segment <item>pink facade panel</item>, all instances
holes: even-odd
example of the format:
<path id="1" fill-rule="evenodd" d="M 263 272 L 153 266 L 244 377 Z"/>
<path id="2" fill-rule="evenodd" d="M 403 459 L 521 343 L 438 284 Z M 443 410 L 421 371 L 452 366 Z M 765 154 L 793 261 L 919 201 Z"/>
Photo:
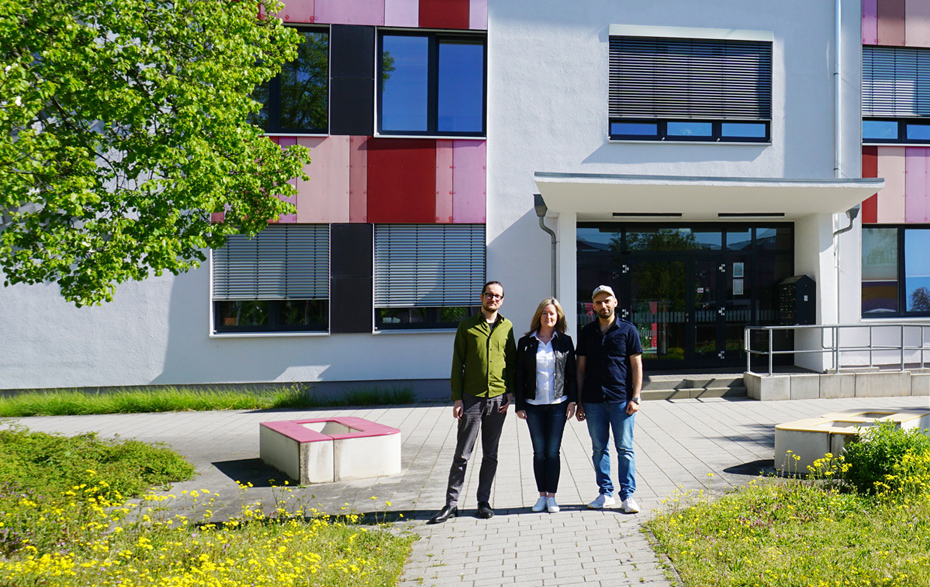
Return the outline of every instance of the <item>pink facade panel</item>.
<path id="1" fill-rule="evenodd" d="M 454 140 L 436 140 L 436 223 L 450 223 L 454 220 L 453 197 L 454 186 L 453 177 L 454 155 Z"/>
<path id="2" fill-rule="evenodd" d="M 920 47 L 930 47 L 930 3 L 925 0 L 918 1 L 910 0 L 905 4 L 905 38 L 907 46 Z"/>
<path id="3" fill-rule="evenodd" d="M 908 147 L 906 153 L 905 222 L 910 223 L 924 223 L 930 221 L 930 178 L 927 177 L 930 170 L 930 148 L 914 147 Z"/>
<path id="4" fill-rule="evenodd" d="M 878 176 L 885 179 L 885 186 L 878 194 L 877 219 L 879 224 L 905 223 L 905 198 L 906 180 L 905 147 L 899 147 L 878 148 Z"/>
<path id="5" fill-rule="evenodd" d="M 280 145 L 283 150 L 290 146 L 297 144 L 296 137 L 270 137 L 270 139 Z M 295 212 L 294 214 L 283 214 L 279 216 L 278 221 L 280 223 L 297 223 L 297 216 Z M 296 206 L 297 200 L 296 196 L 292 196 L 287 198 L 282 198 Z M 297 187 L 299 181 L 295 178 L 289 181 L 293 186 Z"/>
<path id="6" fill-rule="evenodd" d="M 315 0 L 314 21 L 320 23 L 384 26 L 385 0 Z"/>
<path id="7" fill-rule="evenodd" d="M 470 0 L 469 13 L 469 28 L 476 30 L 487 30 L 488 16 L 488 0 Z"/>
<path id="8" fill-rule="evenodd" d="M 384 26 L 407 27 L 418 27 L 419 17 L 419 0 L 385 0 L 384 5 Z"/>
<path id="9" fill-rule="evenodd" d="M 862 44 L 873 45 L 877 44 L 877 0 L 862 0 Z"/>
<path id="10" fill-rule="evenodd" d="M 877 43 L 881 45 L 892 46 L 905 46 L 905 0 L 882 0 L 877 3 Z"/>
<path id="11" fill-rule="evenodd" d="M 286 0 L 284 3 L 284 8 L 277 16 L 287 23 L 310 23 L 314 22 L 314 0 Z"/>
<path id="12" fill-rule="evenodd" d="M 453 144 L 453 223 L 482 223 L 486 221 L 486 141 L 455 140 Z"/>
<path id="13" fill-rule="evenodd" d="M 349 191 L 349 221 L 355 223 L 367 223 L 367 204 L 368 192 L 367 177 L 368 173 L 367 164 L 367 145 L 369 137 L 363 136 L 351 136 L 350 141 L 350 168 Z"/>
<path id="14" fill-rule="evenodd" d="M 350 161 L 349 136 L 333 136 L 322 138 L 301 137 L 297 139 L 297 143 L 310 148 L 311 162 L 305 169 L 310 181 L 298 180 L 297 210 L 297 223 L 342 223 L 349 222 L 349 203 Z"/>

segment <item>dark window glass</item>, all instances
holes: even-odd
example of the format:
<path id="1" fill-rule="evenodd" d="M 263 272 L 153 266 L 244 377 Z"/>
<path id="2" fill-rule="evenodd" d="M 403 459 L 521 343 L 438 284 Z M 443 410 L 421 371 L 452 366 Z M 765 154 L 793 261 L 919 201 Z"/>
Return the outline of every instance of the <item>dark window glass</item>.
<path id="1" fill-rule="evenodd" d="M 930 141 L 930 125 L 924 124 L 907 124 L 906 131 L 908 140 L 915 141 Z"/>
<path id="2" fill-rule="evenodd" d="M 611 135 L 653 136 L 658 134 L 658 123 L 611 123 Z"/>
<path id="3" fill-rule="evenodd" d="M 906 307 L 908 312 L 930 312 L 930 253 L 930 229 L 904 229 L 904 249 L 906 300 Z"/>
<path id="4" fill-rule="evenodd" d="M 724 138 L 758 138 L 762 139 L 766 138 L 767 129 L 767 125 L 763 123 L 721 123 L 721 136 Z"/>
<path id="5" fill-rule="evenodd" d="M 462 319 L 468 316 L 476 315 L 480 310 L 479 306 L 473 307 L 427 307 L 405 308 L 376 308 L 376 327 L 380 330 L 403 329 L 445 328 L 455 328 Z"/>
<path id="6" fill-rule="evenodd" d="M 261 111 L 251 117 L 251 122 L 271 133 L 289 132 L 300 133 L 326 133 L 328 129 L 328 68 L 329 52 L 327 31 L 300 30 L 301 41 L 296 59 L 284 65 L 280 74 L 254 91 L 253 98 L 263 104 Z"/>
<path id="7" fill-rule="evenodd" d="M 455 42 L 439 42 L 438 103 L 438 132 L 459 133 L 483 132 L 484 76 L 484 46 L 479 44 Z"/>
<path id="8" fill-rule="evenodd" d="M 382 48 L 383 52 L 383 67 L 381 101 L 382 110 L 381 127 L 383 131 L 426 131 L 428 127 L 429 49 L 429 38 L 424 36 L 398 36 L 384 35 Z"/>
<path id="9" fill-rule="evenodd" d="M 709 122 L 667 122 L 667 135 L 670 137 L 712 137 L 712 124 Z"/>
<path id="10" fill-rule="evenodd" d="M 897 228 L 863 228 L 862 233 L 862 312 L 863 316 L 898 313 L 898 245 Z"/>
<path id="11" fill-rule="evenodd" d="M 751 249 L 752 236 L 751 229 L 743 229 L 739 230 L 728 230 L 726 238 L 727 240 L 727 249 L 733 251 L 747 251 Z"/>
<path id="12" fill-rule="evenodd" d="M 862 127 L 862 135 L 864 140 L 893 140 L 898 138 L 898 122 L 896 121 L 863 120 Z"/>
<path id="13" fill-rule="evenodd" d="M 247 300 L 245 301 L 214 301 L 215 327 L 216 332 L 261 332 L 284 331 L 326 331 L 328 323 L 328 300 Z"/>

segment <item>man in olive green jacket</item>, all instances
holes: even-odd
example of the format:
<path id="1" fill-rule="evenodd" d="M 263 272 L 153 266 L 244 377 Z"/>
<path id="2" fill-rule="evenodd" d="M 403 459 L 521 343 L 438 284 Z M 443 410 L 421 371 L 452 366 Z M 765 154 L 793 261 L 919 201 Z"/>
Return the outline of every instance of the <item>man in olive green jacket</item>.
<path id="1" fill-rule="evenodd" d="M 457 502 L 464 482 L 467 463 L 473 451 L 480 429 L 483 452 L 477 498 L 477 517 L 486 519 L 494 515 L 490 502 L 490 491 L 497 467 L 498 446 L 507 411 L 512 399 L 516 349 L 512 323 L 498 313 L 504 297 L 503 285 L 496 281 L 485 283 L 481 296 L 481 313 L 460 321 L 455 338 L 451 379 L 452 397 L 454 401 L 453 415 L 458 421 L 457 445 L 449 476 L 445 506 L 428 521 L 432 524 L 441 523 L 458 514 Z"/>

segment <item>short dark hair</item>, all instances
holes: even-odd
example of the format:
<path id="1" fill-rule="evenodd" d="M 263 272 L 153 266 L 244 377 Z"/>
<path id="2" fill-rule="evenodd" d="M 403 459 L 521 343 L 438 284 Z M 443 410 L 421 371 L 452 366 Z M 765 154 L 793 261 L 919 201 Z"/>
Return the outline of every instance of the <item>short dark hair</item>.
<path id="1" fill-rule="evenodd" d="M 485 283 L 484 285 L 481 293 L 484 294 L 487 292 L 489 286 L 494 285 L 500 286 L 500 287 L 502 291 L 502 298 L 504 294 L 504 288 L 500 281 L 493 280 Z"/>

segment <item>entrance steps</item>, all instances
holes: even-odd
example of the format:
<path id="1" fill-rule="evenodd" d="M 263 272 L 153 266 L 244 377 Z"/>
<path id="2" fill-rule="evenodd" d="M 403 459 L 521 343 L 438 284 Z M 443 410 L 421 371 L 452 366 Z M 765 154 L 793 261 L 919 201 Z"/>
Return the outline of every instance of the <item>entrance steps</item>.
<path id="1" fill-rule="evenodd" d="M 690 399 L 716 397 L 747 397 L 747 390 L 744 383 L 743 372 L 737 373 L 703 374 L 645 374 L 643 383 L 642 396 L 644 400 Z"/>

